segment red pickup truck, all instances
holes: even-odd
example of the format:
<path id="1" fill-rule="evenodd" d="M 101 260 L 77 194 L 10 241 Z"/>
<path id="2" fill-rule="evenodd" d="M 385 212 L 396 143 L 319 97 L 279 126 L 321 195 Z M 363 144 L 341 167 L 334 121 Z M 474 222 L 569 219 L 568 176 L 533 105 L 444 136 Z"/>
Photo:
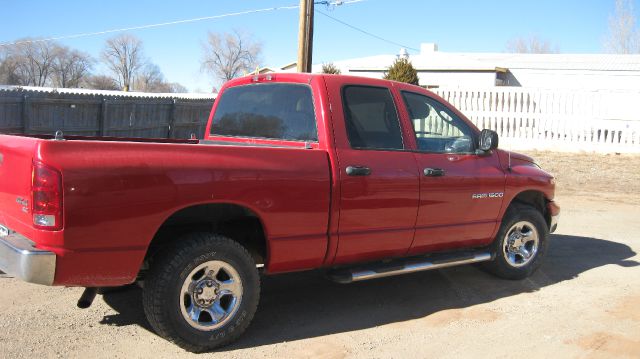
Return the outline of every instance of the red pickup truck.
<path id="1" fill-rule="evenodd" d="M 50 285 L 87 287 L 78 306 L 89 306 L 98 288 L 120 286 L 137 282 L 142 285 L 144 310 L 151 325 L 160 335 L 191 351 L 205 351 L 224 345 L 239 337 L 250 323 L 259 303 L 260 275 L 324 268 L 329 278 L 343 283 L 477 262 L 501 278 L 522 279 L 538 268 L 545 253 L 549 234 L 555 230 L 560 209 L 554 201 L 554 178 L 537 166 L 530 157 L 497 149 L 497 134 L 489 130 L 479 131 L 466 117 L 437 95 L 417 86 L 383 80 L 345 76 L 301 74 L 267 74 L 240 78 L 227 83 L 221 90 L 211 112 L 204 140 L 154 140 L 28 135 L 0 135 L 0 269 L 28 282 Z"/>

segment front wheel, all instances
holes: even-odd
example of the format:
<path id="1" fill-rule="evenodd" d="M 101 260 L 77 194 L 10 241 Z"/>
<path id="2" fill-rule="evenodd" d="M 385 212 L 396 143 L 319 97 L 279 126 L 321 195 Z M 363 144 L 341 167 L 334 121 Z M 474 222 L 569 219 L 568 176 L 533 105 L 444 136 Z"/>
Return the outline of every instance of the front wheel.
<path id="1" fill-rule="evenodd" d="M 546 252 L 548 239 L 548 229 L 545 221 L 541 213 L 533 207 L 524 205 L 514 205 L 507 210 L 493 245 L 492 249 L 494 256 L 493 260 L 483 265 L 487 270 L 499 277 L 507 279 L 522 279 L 528 277 L 539 267 Z"/>
<path id="2" fill-rule="evenodd" d="M 255 263 L 245 248 L 235 241 L 219 235 L 204 233 L 193 233 L 180 238 L 175 244 L 165 249 L 153 259 L 149 273 L 146 279 L 143 294 L 143 301 L 145 313 L 150 324 L 159 335 L 192 352 L 208 351 L 229 343 L 238 338 L 247 328 L 257 308 L 260 287 L 259 278 Z"/>

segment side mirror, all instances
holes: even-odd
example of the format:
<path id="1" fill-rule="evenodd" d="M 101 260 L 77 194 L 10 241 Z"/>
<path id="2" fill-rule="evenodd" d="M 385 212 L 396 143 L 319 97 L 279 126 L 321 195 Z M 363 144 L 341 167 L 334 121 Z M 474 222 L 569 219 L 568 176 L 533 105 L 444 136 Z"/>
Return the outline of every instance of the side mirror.
<path id="1" fill-rule="evenodd" d="M 479 150 L 486 152 L 497 148 L 499 143 L 498 134 L 494 131 L 487 129 L 483 129 L 480 134 L 479 138 L 479 142 L 478 146 Z"/>

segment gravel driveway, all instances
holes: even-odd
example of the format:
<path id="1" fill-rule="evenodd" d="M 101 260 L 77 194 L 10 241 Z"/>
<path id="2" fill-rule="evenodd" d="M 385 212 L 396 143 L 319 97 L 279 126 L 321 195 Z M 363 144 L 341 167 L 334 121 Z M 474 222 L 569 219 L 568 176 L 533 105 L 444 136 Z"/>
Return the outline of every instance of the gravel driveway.
<path id="1" fill-rule="evenodd" d="M 538 153 L 544 166 L 557 166 L 559 186 L 571 186 L 560 190 L 557 198 L 562 208 L 560 227 L 552 237 L 547 259 L 535 276 L 523 281 L 499 280 L 472 266 L 467 266 L 345 285 L 328 282 L 317 272 L 291 274 L 265 278 L 260 306 L 253 323 L 240 341 L 216 353 L 203 354 L 197 357 L 235 358 L 262 357 L 372 358 L 481 357 L 569 357 L 640 358 L 640 255 L 640 196 L 636 190 L 640 179 L 640 157 L 606 157 L 585 155 L 582 165 L 579 156 Z M 185 352 L 153 334 L 143 315 L 139 289 L 135 288 L 98 297 L 90 309 L 80 310 L 74 306 L 82 290 L 75 288 L 52 288 L 22 283 L 10 278 L 0 277 L 0 357 L 97 357 L 101 358 L 134 357 L 174 358 L 197 356 Z M 624 181 L 618 186 L 615 170 L 618 163 L 627 165 Z M 594 180 L 574 178 L 593 174 Z"/>

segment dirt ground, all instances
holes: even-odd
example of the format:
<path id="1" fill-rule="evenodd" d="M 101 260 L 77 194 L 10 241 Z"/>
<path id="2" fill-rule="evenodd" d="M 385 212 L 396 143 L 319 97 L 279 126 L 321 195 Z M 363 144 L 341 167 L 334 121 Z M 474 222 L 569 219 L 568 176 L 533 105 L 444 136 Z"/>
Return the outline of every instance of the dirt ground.
<path id="1" fill-rule="evenodd" d="M 522 281 L 502 281 L 472 266 L 467 266 L 345 285 L 328 282 L 318 272 L 291 274 L 265 278 L 260 306 L 253 323 L 240 341 L 215 353 L 204 354 L 199 357 L 240 358 L 406 358 L 517 357 L 546 358 L 640 358 L 640 255 L 640 156 L 572 155 L 541 152 L 532 153 L 543 167 L 556 174 L 559 188 L 557 199 L 563 210 L 558 232 L 552 236 L 548 256 L 541 269 L 530 278 Z M 152 334 L 143 314 L 139 288 L 98 297 L 91 309 L 81 310 L 74 306 L 82 290 L 75 288 L 51 288 L 22 283 L 7 277 L 0 279 L 0 357 L 95 357 L 104 358 L 155 357 L 159 358 L 196 357 Z"/>
<path id="2" fill-rule="evenodd" d="M 596 197 L 615 202 L 621 200 L 628 203 L 637 203 L 640 198 L 640 155 L 590 154 L 575 154 L 544 152 L 524 152 L 528 155 L 532 156 L 541 167 L 556 176 L 558 189 L 557 194 L 560 198 L 566 195 L 579 195 L 587 197 Z"/>

